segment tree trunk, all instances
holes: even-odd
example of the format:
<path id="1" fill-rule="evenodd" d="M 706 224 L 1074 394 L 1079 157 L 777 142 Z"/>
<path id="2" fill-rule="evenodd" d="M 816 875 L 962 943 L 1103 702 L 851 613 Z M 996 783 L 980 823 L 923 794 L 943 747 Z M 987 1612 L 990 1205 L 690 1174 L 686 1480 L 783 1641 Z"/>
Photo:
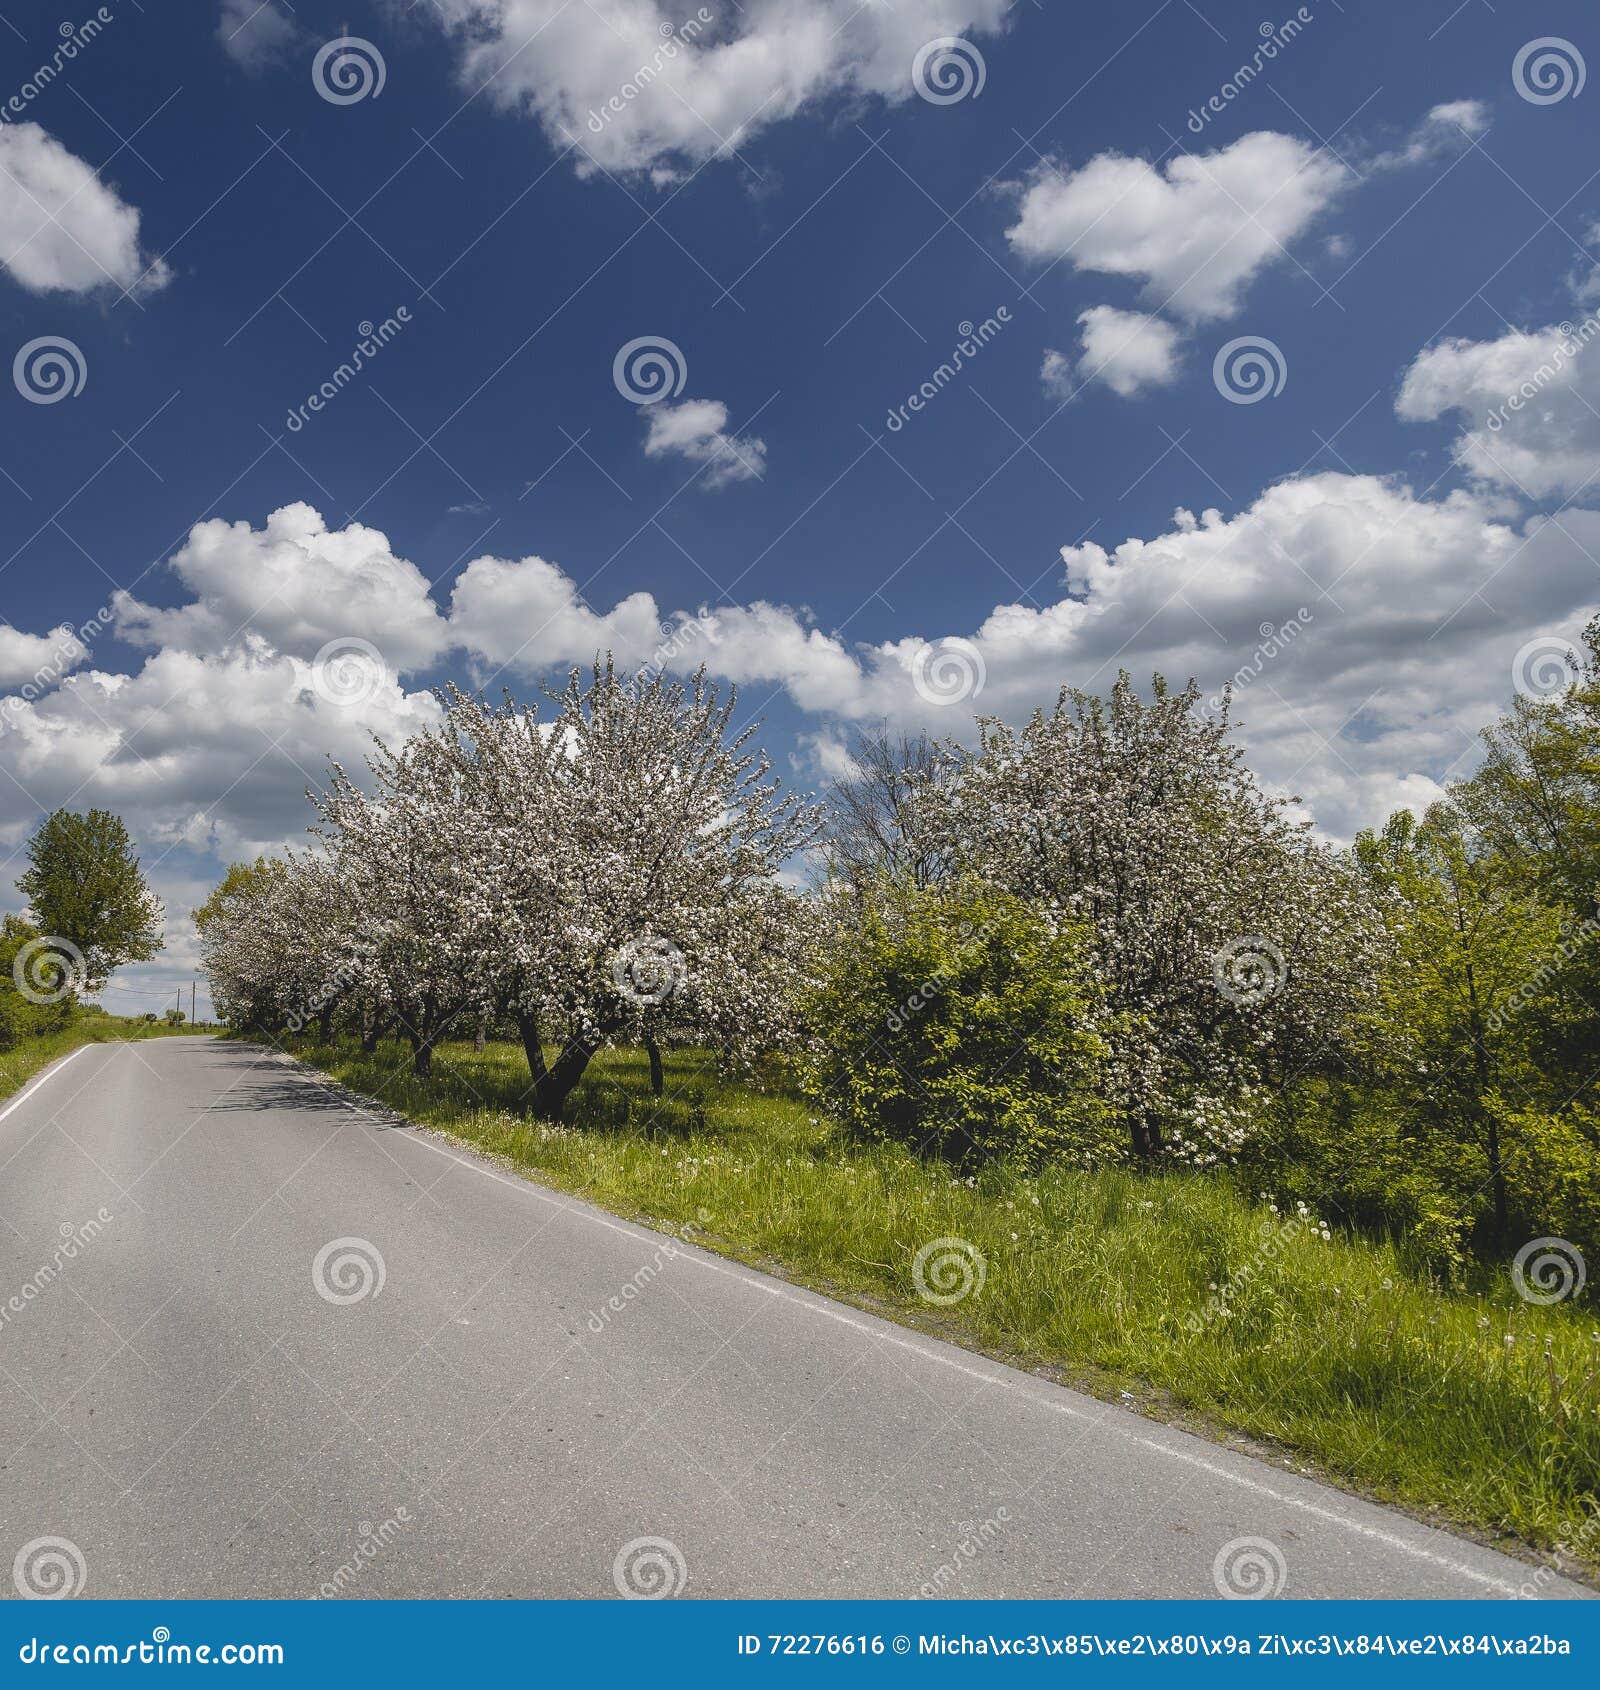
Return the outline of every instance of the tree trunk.
<path id="1" fill-rule="evenodd" d="M 533 1089 L 533 1107 L 535 1114 L 550 1120 L 558 1120 L 568 1099 L 582 1077 L 598 1044 L 591 1044 L 584 1036 L 575 1034 L 568 1039 L 553 1065 L 536 1082 Z"/>
<path id="2" fill-rule="evenodd" d="M 322 1042 L 327 1043 L 331 1041 L 334 1006 L 331 1002 L 322 1006 L 318 1014 L 319 1035 Z"/>
<path id="3" fill-rule="evenodd" d="M 1136 1156 L 1144 1160 L 1154 1160 L 1161 1150 L 1161 1136 L 1159 1127 L 1147 1116 L 1133 1116 L 1129 1123 L 1132 1148 Z"/>
<path id="4" fill-rule="evenodd" d="M 474 1051 L 481 1054 L 486 1047 L 487 1037 L 486 1022 L 484 1018 L 480 1016 L 474 1032 Z"/>
<path id="5" fill-rule="evenodd" d="M 407 1037 L 412 1049 L 414 1074 L 419 1077 L 430 1077 L 432 1073 L 433 1039 L 422 1035 L 407 1022 L 405 1028 Z"/>
<path id="6" fill-rule="evenodd" d="M 649 1058 L 651 1094 L 658 1098 L 664 1094 L 664 1075 L 661 1051 L 653 1035 L 646 1034 L 644 1040 L 645 1048 Z"/>
<path id="7" fill-rule="evenodd" d="M 547 1073 L 537 1015 L 518 1011 L 516 1020 L 535 1090 L 545 1081 Z"/>
<path id="8" fill-rule="evenodd" d="M 376 1050 L 379 1042 L 390 1025 L 389 1019 L 375 1012 L 368 1018 L 364 1018 L 360 1046 L 362 1054 L 373 1054 Z"/>
<path id="9" fill-rule="evenodd" d="M 1509 1229 L 1507 1192 L 1498 1120 L 1491 1109 L 1486 1109 L 1488 1159 L 1491 1173 L 1497 1240 L 1502 1242 L 1506 1239 Z"/>

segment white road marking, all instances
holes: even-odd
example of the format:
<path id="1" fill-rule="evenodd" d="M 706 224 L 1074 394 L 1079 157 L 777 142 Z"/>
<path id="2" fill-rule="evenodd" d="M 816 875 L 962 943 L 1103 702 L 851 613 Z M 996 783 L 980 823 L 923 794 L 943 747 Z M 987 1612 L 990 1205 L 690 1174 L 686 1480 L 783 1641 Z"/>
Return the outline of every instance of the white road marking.
<path id="1" fill-rule="evenodd" d="M 1171 1444 L 1116 1427 L 1106 1414 L 1090 1414 L 1072 1402 L 1065 1388 L 1046 1385 L 1030 1376 L 977 1367 L 877 1324 L 870 1324 L 823 1299 L 802 1295 L 663 1234 L 651 1234 L 554 1193 L 531 1180 L 515 1179 L 417 1135 L 415 1122 L 403 1138 L 485 1177 L 652 1248 L 660 1238 L 669 1238 L 682 1258 L 731 1277 L 751 1288 L 833 1320 L 874 1339 L 891 1343 L 976 1379 L 1009 1390 L 1023 1389 L 1027 1401 L 1069 1417 L 1105 1425 L 1148 1449 L 1234 1483 L 1246 1489 L 1513 1597 L 1518 1585 L 1328 1507 L 1285 1492 Z M 339 1101 L 357 1117 L 370 1117 L 371 1112 L 340 1096 Z M 307 1073 L 293 1057 L 280 1058 Z M 1041 1394 L 1046 1390 L 1060 1393 L 1058 1398 Z"/>
<path id="2" fill-rule="evenodd" d="M 78 1047 L 43 1071 L 0 1111 L 0 1123 L 3 1121 L 73 1060 L 92 1046 L 86 1044 Z"/>

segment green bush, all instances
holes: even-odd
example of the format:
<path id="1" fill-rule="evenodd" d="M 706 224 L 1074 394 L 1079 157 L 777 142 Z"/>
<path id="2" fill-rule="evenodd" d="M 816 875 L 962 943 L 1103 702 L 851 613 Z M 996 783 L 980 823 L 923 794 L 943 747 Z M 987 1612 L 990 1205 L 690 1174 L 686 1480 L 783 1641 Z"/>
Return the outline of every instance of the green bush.
<path id="1" fill-rule="evenodd" d="M 1116 1156 L 1121 1143 L 1098 1084 L 1107 1047 L 1095 1023 L 1105 1010 L 1089 969 L 1086 932 L 1081 926 L 1052 924 L 1020 899 L 973 883 L 931 890 L 889 887 L 874 897 L 829 958 L 804 1010 L 809 1041 L 801 1081 L 811 1102 L 863 1139 L 897 1142 L 959 1162 L 1003 1157 L 1031 1167 L 1053 1156 L 1091 1162 Z"/>
<path id="2" fill-rule="evenodd" d="M 1522 1234 L 1560 1236 L 1578 1247 L 1600 1272 L 1600 1113 L 1575 1102 L 1559 1112 L 1507 1109 L 1497 1105 L 1497 1114 L 1506 1143 L 1506 1163 L 1514 1217 Z"/>
<path id="3" fill-rule="evenodd" d="M 16 976 L 18 953 L 39 935 L 34 927 L 17 916 L 7 915 L 0 924 L 0 1050 L 10 1049 L 21 1040 L 57 1030 L 66 1024 L 72 1012 L 73 1002 L 70 994 L 57 1003 L 36 1003 L 18 990 Z"/>

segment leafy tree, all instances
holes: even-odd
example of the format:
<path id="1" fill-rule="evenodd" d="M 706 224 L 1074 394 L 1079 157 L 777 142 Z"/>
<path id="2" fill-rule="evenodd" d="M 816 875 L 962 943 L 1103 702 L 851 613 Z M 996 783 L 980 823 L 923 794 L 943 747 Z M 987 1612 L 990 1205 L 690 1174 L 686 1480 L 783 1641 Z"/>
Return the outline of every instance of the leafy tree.
<path id="1" fill-rule="evenodd" d="M 1378 932 L 1369 892 L 1351 866 L 1283 813 L 1291 801 L 1265 797 L 1227 736 L 1227 713 L 1208 721 L 1195 683 L 1175 692 L 1158 676 L 1146 702 L 1123 672 L 1106 700 L 1066 690 L 1052 713 L 1039 712 L 1021 730 L 986 720 L 978 752 L 954 779 L 929 793 L 930 827 L 963 870 L 1013 893 L 1055 919 L 1087 922 L 1096 971 L 1107 987 L 1112 1012 L 1107 1084 L 1134 1151 L 1145 1157 L 1168 1153 L 1202 1166 L 1232 1158 L 1262 1117 L 1262 1087 L 1281 1085 L 1334 1059 L 1355 1007 L 1371 988 Z"/>
<path id="2" fill-rule="evenodd" d="M 56 1029 L 65 1023 L 72 1010 L 70 998 L 64 995 L 56 1001 L 39 1002 L 19 990 L 18 976 L 49 988 L 51 983 L 39 979 L 39 962 L 30 963 L 28 958 L 37 956 L 40 933 L 35 926 L 16 915 L 6 915 L 0 922 L 0 1050 L 7 1049 L 19 1040 Z M 24 955 L 19 966 L 19 952 Z"/>
<path id="3" fill-rule="evenodd" d="M 88 985 L 98 988 L 119 965 L 152 959 L 163 947 L 161 903 L 146 883 L 123 821 L 109 812 L 92 808 L 85 815 L 61 809 L 48 816 L 26 846 L 29 866 L 17 883 L 41 932 L 72 945 L 82 957 Z"/>
<path id="4" fill-rule="evenodd" d="M 805 1091 L 818 1106 L 860 1136 L 903 1144 L 960 1161 L 1001 1156 L 1029 1166 L 1057 1156 L 1095 1162 L 1118 1154 L 1123 1139 L 1099 1092 L 1104 1057 L 1102 994 L 1092 978 L 1089 936 L 1082 924 L 1053 922 L 1014 896 L 970 880 L 940 889 L 882 885 L 862 916 L 840 932 L 804 1009 L 809 1038 L 803 1069 Z"/>
<path id="5" fill-rule="evenodd" d="M 606 661 L 586 681 L 574 670 L 549 722 L 510 699 L 499 710 L 450 688 L 440 694 L 441 724 L 397 750 L 376 746 L 364 787 L 335 766 L 329 789 L 315 796 L 331 877 L 350 907 L 341 971 L 387 1003 L 412 1042 L 418 1072 L 428 1072 L 433 1044 L 466 1016 L 512 1015 L 523 1035 L 536 1112 L 557 1116 L 602 1044 L 623 1037 L 654 1045 L 675 1030 L 691 1030 L 727 1048 L 774 1029 L 804 922 L 798 899 L 776 885 L 777 872 L 815 834 L 815 812 L 781 789 L 767 761 L 747 749 L 753 730 L 732 731 L 735 697 L 720 698 L 701 673 L 682 683 L 624 678 Z M 545 1030 L 556 1033 L 557 1056 L 545 1062 Z"/>
<path id="6" fill-rule="evenodd" d="M 1461 1154 L 1461 1185 L 1487 1184 L 1492 1194 L 1494 1236 L 1506 1238 L 1510 1215 L 1506 1150 L 1498 1093 L 1524 1093 L 1533 1075 L 1528 1055 L 1529 1025 L 1538 1018 L 1540 966 L 1559 944 L 1564 910 L 1538 900 L 1470 830 L 1458 808 L 1437 803 L 1419 823 L 1409 810 L 1395 814 L 1380 835 L 1364 834 L 1357 841 L 1357 856 L 1380 894 L 1388 917 L 1389 959 L 1380 987 L 1378 1022 L 1390 1059 L 1419 1114 Z"/>

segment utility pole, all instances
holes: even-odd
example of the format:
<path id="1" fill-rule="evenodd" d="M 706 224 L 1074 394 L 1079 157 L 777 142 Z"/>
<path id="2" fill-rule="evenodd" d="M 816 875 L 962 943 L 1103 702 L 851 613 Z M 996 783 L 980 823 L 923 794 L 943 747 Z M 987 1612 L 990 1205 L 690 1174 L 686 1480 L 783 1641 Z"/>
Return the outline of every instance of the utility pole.
<path id="1" fill-rule="evenodd" d="M 192 979 L 191 984 L 191 1007 L 189 1020 L 192 1026 L 195 1022 L 196 988 L 197 982 Z"/>

